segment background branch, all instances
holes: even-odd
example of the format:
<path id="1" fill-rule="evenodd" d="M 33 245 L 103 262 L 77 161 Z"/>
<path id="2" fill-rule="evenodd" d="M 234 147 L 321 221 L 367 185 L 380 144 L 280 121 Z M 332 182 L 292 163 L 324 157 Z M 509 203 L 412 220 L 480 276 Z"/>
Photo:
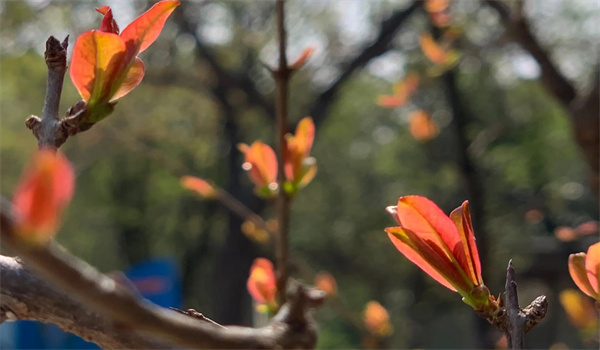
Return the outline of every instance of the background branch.
<path id="1" fill-rule="evenodd" d="M 542 46 L 532 32 L 527 18 L 520 13 L 512 14 L 510 9 L 502 0 L 487 0 L 486 3 L 497 11 L 511 38 L 516 42 L 536 60 L 541 69 L 541 80 L 550 93 L 563 105 L 569 115 L 574 129 L 575 139 L 592 171 L 590 180 L 590 184 L 596 196 L 600 187 L 600 112 L 598 71 L 595 72 L 595 84 L 591 91 L 578 95 L 575 88 L 552 61 L 548 52 Z"/>
<path id="2" fill-rule="evenodd" d="M 353 59 L 342 65 L 342 72 L 339 76 L 327 89 L 320 93 L 318 97 L 309 109 L 309 114 L 312 118 L 317 128 L 324 120 L 330 107 L 336 99 L 336 95 L 342 86 L 352 75 L 356 71 L 364 67 L 373 59 L 383 54 L 389 50 L 390 44 L 396 36 L 397 33 L 415 11 L 423 5 L 423 1 L 416 0 L 408 8 L 395 12 L 388 18 L 381 23 L 378 36 L 357 55 Z"/>

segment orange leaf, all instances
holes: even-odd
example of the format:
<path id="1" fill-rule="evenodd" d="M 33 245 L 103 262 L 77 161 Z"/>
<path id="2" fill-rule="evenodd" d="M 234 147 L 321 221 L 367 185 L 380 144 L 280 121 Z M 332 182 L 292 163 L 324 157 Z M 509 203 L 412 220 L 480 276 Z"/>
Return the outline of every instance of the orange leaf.
<path id="1" fill-rule="evenodd" d="M 313 120 L 309 117 L 305 117 L 298 123 L 295 134 L 295 138 L 297 147 L 299 153 L 301 153 L 305 156 L 309 155 L 314 141 L 315 129 Z"/>
<path id="2" fill-rule="evenodd" d="M 429 240 L 439 247 L 449 258 L 452 257 L 452 249 L 457 245 L 462 244 L 456 227 L 450 218 L 432 201 L 422 196 L 405 196 L 398 199 L 397 208 L 397 216 L 402 228 L 408 229 L 417 234 L 424 240 Z"/>
<path id="3" fill-rule="evenodd" d="M 429 115 L 429 114 L 422 110 L 418 110 L 413 112 L 409 116 L 410 120 L 409 124 L 410 128 L 410 133 L 416 140 L 424 142 L 428 141 L 434 138 L 439 134 L 439 130 L 436 124 L 433 120 Z"/>
<path id="4" fill-rule="evenodd" d="M 70 70 L 70 76 L 79 93 L 88 104 L 93 105 L 100 101 L 107 101 L 110 97 L 111 86 L 116 78 L 117 80 L 124 71 L 123 60 L 125 53 L 125 44 L 121 38 L 116 34 L 103 32 L 96 30 L 92 30 L 81 35 L 77 40 L 74 46 Z"/>
<path id="5" fill-rule="evenodd" d="M 586 253 L 578 253 L 576 254 L 572 254 L 569 256 L 568 265 L 570 274 L 573 280 L 580 290 L 584 293 L 593 298 L 597 298 L 595 291 L 590 282 L 588 275 L 586 271 Z"/>
<path id="6" fill-rule="evenodd" d="M 183 176 L 180 181 L 181 185 L 185 188 L 197 192 L 201 196 L 208 199 L 212 199 L 217 196 L 217 192 L 213 186 L 209 183 L 203 179 L 192 176 Z"/>
<path id="7" fill-rule="evenodd" d="M 386 309 L 377 302 L 375 301 L 371 301 L 367 303 L 363 316 L 364 320 L 365 327 L 371 334 L 382 337 L 390 335 L 393 331 L 392 326 L 389 321 L 389 315 Z"/>
<path id="8" fill-rule="evenodd" d="M 277 167 L 277 158 L 275 153 L 271 147 L 257 140 L 250 146 L 243 144 L 238 145 L 238 149 L 244 153 L 245 153 L 245 161 L 243 168 L 249 172 L 249 175 L 253 183 L 259 188 L 272 187 L 274 183 L 276 184 L 278 168 Z"/>
<path id="9" fill-rule="evenodd" d="M 302 67 L 308 60 L 312 55 L 314 53 L 315 49 L 311 47 L 304 49 L 300 56 L 290 67 L 290 69 L 298 69 Z"/>
<path id="10" fill-rule="evenodd" d="M 52 238 L 57 230 L 61 212 L 67 205 L 72 197 L 74 185 L 74 177 L 72 169 L 65 157 L 50 150 L 41 150 L 35 155 L 31 164 L 24 174 L 22 179 L 15 192 L 13 199 L 13 204 L 16 212 L 15 229 L 16 235 L 24 240 L 39 244 L 46 242 Z"/>
<path id="11" fill-rule="evenodd" d="M 425 3 L 425 7 L 426 11 L 430 13 L 434 13 L 443 11 L 447 9 L 449 5 L 450 0 L 426 0 Z"/>
<path id="12" fill-rule="evenodd" d="M 100 31 L 112 33 L 119 34 L 119 28 L 116 22 L 113 17 L 111 8 L 108 6 L 104 6 L 96 9 L 96 11 L 104 15 L 101 25 L 99 29 Z"/>
<path id="13" fill-rule="evenodd" d="M 401 96 L 389 95 L 382 95 L 377 97 L 377 104 L 382 107 L 387 108 L 393 108 L 401 106 L 405 104 L 406 100 L 406 99 Z"/>
<path id="14" fill-rule="evenodd" d="M 136 47 L 134 56 L 142 52 L 156 40 L 163 28 L 167 18 L 180 3 L 179 1 L 160 1 L 151 8 L 128 25 L 123 31 L 121 36 L 128 46 Z"/>
<path id="15" fill-rule="evenodd" d="M 598 278 L 600 274 L 600 242 L 590 246 L 588 249 L 585 264 L 586 269 L 589 282 L 593 289 L 595 293 L 595 299 L 600 300 L 600 279 Z"/>
<path id="16" fill-rule="evenodd" d="M 457 272 L 455 267 L 445 253 L 435 246 L 431 240 L 425 241 L 417 236 L 413 231 L 397 227 L 390 227 L 385 229 L 388 236 L 396 248 L 409 260 L 419 267 L 427 274 L 439 283 L 453 291 L 457 291 L 461 288 L 461 291 L 470 290 L 464 284 L 458 285 L 463 280 Z"/>
<path id="17" fill-rule="evenodd" d="M 425 33 L 421 35 L 420 40 L 421 48 L 426 57 L 434 64 L 442 64 L 446 62 L 448 57 L 447 52 L 438 45 L 433 38 L 430 33 Z"/>
<path id="18" fill-rule="evenodd" d="M 145 66 L 142 60 L 136 57 L 132 64 L 127 72 L 127 74 L 122 82 L 111 98 L 111 102 L 112 101 L 119 99 L 127 94 L 140 84 L 145 74 Z"/>
<path id="19" fill-rule="evenodd" d="M 419 81 L 419 77 L 417 73 L 412 72 L 407 75 L 405 79 L 394 84 L 393 88 L 394 94 L 392 95 L 382 95 L 377 98 L 377 104 L 383 107 L 388 108 L 393 108 L 404 105 L 408 101 L 410 97 L 417 89 Z"/>
<path id="20" fill-rule="evenodd" d="M 286 144 L 284 158 L 284 168 L 286 179 L 292 183 L 305 185 L 309 183 L 316 173 L 316 160 L 313 158 L 309 159 L 310 152 L 314 141 L 315 129 L 313 120 L 309 117 L 305 117 L 299 122 L 294 135 L 287 135 L 286 140 Z M 309 176 L 309 178 L 304 177 Z"/>
<path id="21" fill-rule="evenodd" d="M 271 304 L 275 302 L 276 290 L 276 284 L 273 269 L 273 264 L 268 260 L 264 258 L 256 258 L 250 270 L 250 275 L 247 282 L 247 287 L 250 294 L 257 302 L 265 304 Z"/>
<path id="22" fill-rule="evenodd" d="M 335 297 L 337 294 L 337 284 L 335 279 L 330 273 L 322 271 L 318 273 L 315 278 L 315 287 L 325 292 L 328 297 Z"/>
<path id="23" fill-rule="evenodd" d="M 465 261 L 459 260 L 459 263 L 475 285 L 482 285 L 481 266 L 477 247 L 475 243 L 475 239 L 471 219 L 468 201 L 464 201 L 462 205 L 451 212 L 450 217 L 455 224 L 459 233 L 464 251 Z"/>

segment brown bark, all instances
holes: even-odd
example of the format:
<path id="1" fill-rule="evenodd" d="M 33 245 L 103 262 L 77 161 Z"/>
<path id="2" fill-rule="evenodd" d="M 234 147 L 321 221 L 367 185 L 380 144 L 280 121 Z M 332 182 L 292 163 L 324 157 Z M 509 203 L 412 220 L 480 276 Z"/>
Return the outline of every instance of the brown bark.
<path id="1" fill-rule="evenodd" d="M 595 85 L 590 92 L 578 94 L 574 86 L 562 73 L 550 58 L 549 52 L 542 46 L 532 32 L 528 20 L 523 15 L 511 13 L 511 9 L 501 0 L 487 0 L 486 3 L 497 11 L 511 38 L 530 54 L 539 63 L 541 70 L 541 81 L 548 90 L 566 110 L 573 126 L 574 137 L 586 160 L 591 170 L 590 179 L 590 185 L 597 195 L 600 188 L 600 107 L 599 100 L 600 96 L 598 75 L 596 71 Z"/>
<path id="2" fill-rule="evenodd" d="M 0 208 L 0 224 L 2 243 L 17 253 L 35 274 L 86 308 L 78 308 L 81 314 L 71 314 L 67 316 L 75 319 L 92 311 L 102 315 L 113 322 L 114 327 L 122 327 L 138 334 L 142 334 L 147 340 L 167 343 L 189 348 L 202 348 L 220 349 L 313 348 L 316 343 L 316 326 L 312 314 L 313 309 L 325 300 L 322 292 L 308 289 L 296 283 L 290 286 L 288 297 L 289 303 L 285 304 L 269 325 L 256 329 L 233 326 L 226 328 L 220 327 L 182 315 L 174 311 L 162 308 L 141 299 L 135 293 L 71 254 L 55 243 L 34 246 L 22 243 L 19 239 L 18 232 L 13 231 L 13 218 L 12 209 L 6 200 L 2 200 Z M 10 307 L 3 307 L 3 319 L 29 308 L 21 303 L 16 303 Z M 40 299 L 38 295 L 46 290 L 42 288 L 33 290 L 32 299 Z M 6 294 L 4 282 L 0 289 L 0 294 Z M 3 302 L 11 302 L 10 298 L 3 298 Z M 0 266 L 4 272 L 9 270 Z M 6 310 L 12 310 L 7 315 Z"/>

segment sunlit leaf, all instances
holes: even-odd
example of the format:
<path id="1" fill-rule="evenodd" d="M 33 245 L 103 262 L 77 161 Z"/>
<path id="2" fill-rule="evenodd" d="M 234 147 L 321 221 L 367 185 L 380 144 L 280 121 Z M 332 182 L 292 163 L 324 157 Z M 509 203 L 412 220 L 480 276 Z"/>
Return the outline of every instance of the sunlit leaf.
<path id="1" fill-rule="evenodd" d="M 429 115 L 428 113 L 422 110 L 418 110 L 413 112 L 409 115 L 409 122 L 410 132 L 413 137 L 417 140 L 423 142 L 429 141 L 439 135 L 439 129 L 437 125 Z"/>
<path id="2" fill-rule="evenodd" d="M 123 62 L 123 58 L 125 54 L 125 44 L 121 38 L 116 34 L 103 32 L 96 30 L 92 30 L 81 35 L 77 40 L 74 46 L 70 69 L 70 76 L 75 86 L 82 97 L 88 104 L 92 105 L 99 101 L 104 100 L 108 101 L 111 88 L 112 81 L 124 72 Z"/>
<path id="3" fill-rule="evenodd" d="M 389 320 L 389 315 L 386 309 L 382 305 L 375 301 L 371 301 L 367 303 L 363 316 L 363 319 L 365 327 L 370 333 L 379 337 L 383 337 L 388 336 L 393 333 L 393 328 Z"/>
<path id="4" fill-rule="evenodd" d="M 322 271 L 317 274 L 315 278 L 315 287 L 320 290 L 324 291 L 329 298 L 337 296 L 337 284 L 335 278 L 329 272 Z"/>
<path id="5" fill-rule="evenodd" d="M 593 298 L 598 298 L 589 278 L 586 269 L 586 253 L 578 253 L 576 254 L 572 254 L 569 256 L 568 265 L 570 274 L 573 280 L 580 290 L 589 296 Z"/>
<path id="6" fill-rule="evenodd" d="M 197 193 L 202 197 L 207 199 L 211 199 L 216 198 L 217 192 L 215 188 L 208 182 L 200 178 L 195 177 L 191 176 L 183 176 L 180 181 L 181 184 L 184 188 L 195 191 Z"/>
<path id="7" fill-rule="evenodd" d="M 111 101 L 119 99 L 127 94 L 140 84 L 144 76 L 145 72 L 145 66 L 142 60 L 138 58 L 135 58 L 125 77 L 119 87 L 113 95 Z"/>
<path id="8" fill-rule="evenodd" d="M 173 11 L 180 3 L 179 1 L 160 1 L 151 8 L 128 25 L 123 31 L 121 36 L 126 43 L 135 47 L 136 55 L 142 52 L 156 40 L 163 28 L 166 20 Z"/>
<path id="9" fill-rule="evenodd" d="M 450 217 L 455 224 L 461 239 L 461 246 L 464 251 L 465 260 L 461 261 L 459 257 L 463 256 L 462 254 L 457 256 L 457 259 L 465 272 L 469 273 L 469 278 L 477 285 L 483 284 L 481 273 L 481 267 L 479 255 L 475 240 L 471 219 L 468 201 L 464 201 L 462 205 L 451 212 Z"/>
<path id="10" fill-rule="evenodd" d="M 103 19 L 100 26 L 99 30 L 103 32 L 107 32 L 117 34 L 119 34 L 119 28 L 115 20 L 114 20 L 111 8 L 108 6 L 104 6 L 96 9 L 96 11 L 104 15 Z"/>
<path id="11" fill-rule="evenodd" d="M 41 150 L 35 155 L 31 164 L 24 174 L 13 196 L 13 205 L 16 212 L 15 233 L 20 240 L 38 244 L 47 242 L 56 234 L 62 210 L 67 206 L 73 194 L 74 184 L 74 176 L 72 168 L 65 157 L 51 150 Z"/>
<path id="12" fill-rule="evenodd" d="M 250 270 L 250 275 L 247 282 L 247 287 L 250 294 L 257 303 L 261 304 L 271 305 L 275 304 L 276 291 L 276 282 L 272 264 L 269 260 L 262 258 L 256 258 Z"/>
<path id="13" fill-rule="evenodd" d="M 290 67 L 292 69 L 298 69 L 302 67 L 308 60 L 312 55 L 314 53 L 315 49 L 311 47 L 304 49 L 300 56 L 298 58 Z"/>
<path id="14" fill-rule="evenodd" d="M 238 144 L 238 149 L 245 154 L 245 160 L 242 166 L 244 170 L 248 171 L 249 176 L 251 180 L 255 185 L 257 194 L 268 197 L 270 197 L 276 193 L 277 187 L 277 180 L 278 166 L 276 154 L 272 148 L 258 140 L 250 146 L 243 144 Z"/>

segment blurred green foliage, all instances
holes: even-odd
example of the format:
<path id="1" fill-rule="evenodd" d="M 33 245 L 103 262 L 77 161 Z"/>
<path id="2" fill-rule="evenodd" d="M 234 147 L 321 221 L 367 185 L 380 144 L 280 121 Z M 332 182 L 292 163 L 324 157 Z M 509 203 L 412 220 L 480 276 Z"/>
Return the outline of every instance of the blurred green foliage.
<path id="1" fill-rule="evenodd" d="M 456 135 L 449 125 L 452 115 L 439 78 L 423 77 L 418 91 L 409 104 L 391 111 L 375 105 L 376 96 L 389 93 L 392 83 L 411 70 L 425 71 L 429 65 L 418 47 L 418 35 L 428 27 L 425 13 L 417 10 L 403 27 L 389 51 L 352 76 L 343 86 L 317 129 L 313 153 L 320 167 L 316 179 L 296 197 L 291 224 L 294 276 L 310 284 L 315 271 L 327 270 L 337 278 L 340 304 L 358 318 L 368 300 L 377 300 L 389 310 L 396 331 L 385 345 L 395 348 L 476 348 L 475 319 L 459 297 L 427 278 L 396 251 L 382 230 L 393 223 L 383 209 L 405 194 L 424 194 L 449 212 L 466 198 L 465 183 L 458 164 Z M 180 187 L 179 177 L 188 174 L 210 179 L 225 188 L 240 174 L 241 156 L 226 137 L 227 128 L 235 124 L 239 141 L 249 143 L 258 138 L 273 144 L 273 119 L 240 89 L 228 89 L 223 102 L 214 95 L 220 78 L 198 52 L 194 37 L 174 18 L 154 45 L 143 56 L 148 74 L 140 86 L 117 104 L 114 114 L 86 132 L 69 139 L 62 149 L 77 170 L 76 194 L 57 240 L 103 271 L 123 269 L 131 263 L 153 256 L 171 256 L 181 262 L 186 284 L 186 305 L 211 315 L 223 300 L 215 300 L 212 288 L 216 272 L 228 229 L 226 211 L 214 203 L 203 202 Z M 455 19 L 464 31 L 460 37 L 462 58 L 455 71 L 460 94 L 472 117 L 464 131 L 471 143 L 469 150 L 484 188 L 485 231 L 490 247 L 484 279 L 494 294 L 501 291 L 508 258 L 529 280 L 519 279 L 523 303 L 544 292 L 552 300 L 547 320 L 528 337 L 530 346 L 544 348 L 561 341 L 574 348 L 598 346 L 578 340 L 558 306 L 556 293 L 571 285 L 566 266 L 567 254 L 586 248 L 592 239 L 566 243 L 555 240 L 553 229 L 599 219 L 597 199 L 587 185 L 588 168 L 573 140 L 571 126 L 565 112 L 538 81 L 539 69 L 527 54 L 503 39 L 503 30 L 491 9 L 472 1 L 457 1 L 453 7 Z M 71 44 L 79 33 L 97 26 L 101 17 L 92 11 L 100 2 L 69 2 L 9 1 L 1 3 L 0 106 L 2 125 L 0 131 L 1 193 L 9 198 L 23 168 L 37 143 L 23 122 L 29 114 L 41 114 L 46 72 L 42 54 L 47 35 L 70 35 Z M 393 11 L 406 6 L 407 2 L 288 2 L 289 54 L 293 57 L 309 45 L 318 49 L 307 66 L 294 75 L 291 92 L 291 118 L 294 123 L 304 116 L 319 93 L 344 70 L 344 64 L 377 34 L 379 23 Z M 274 85 L 261 62 L 275 62 L 272 2 L 188 2 L 178 10 L 197 25 L 195 33 L 226 71 L 247 75 L 267 102 L 272 100 Z M 585 1 L 556 1 L 545 9 L 538 0 L 526 5 L 542 41 L 552 49 L 553 57 L 580 89 L 587 89 L 597 56 L 598 27 L 583 25 L 600 15 L 600 10 Z M 318 314 L 321 326 L 319 348 L 360 348 L 361 332 L 334 308 L 326 305 Z M 427 109 L 441 128 L 440 136 L 426 144 L 415 141 L 408 130 L 407 112 L 418 107 Z M 111 2 L 121 28 L 146 6 L 146 2 Z M 79 99 L 67 75 L 61 105 L 62 113 Z M 583 30 L 557 32 L 552 19 Z M 539 262 L 546 255 L 558 268 L 549 273 Z M 526 214 L 534 209 L 542 214 L 541 220 L 526 220 Z M 251 184 L 242 173 L 242 186 L 251 192 Z M 257 247 L 259 253 L 273 256 L 267 247 Z M 273 216 L 269 203 L 262 216 Z M 237 167 L 231 167 L 227 159 L 237 159 Z M 229 109 L 234 118 L 224 118 Z"/>

